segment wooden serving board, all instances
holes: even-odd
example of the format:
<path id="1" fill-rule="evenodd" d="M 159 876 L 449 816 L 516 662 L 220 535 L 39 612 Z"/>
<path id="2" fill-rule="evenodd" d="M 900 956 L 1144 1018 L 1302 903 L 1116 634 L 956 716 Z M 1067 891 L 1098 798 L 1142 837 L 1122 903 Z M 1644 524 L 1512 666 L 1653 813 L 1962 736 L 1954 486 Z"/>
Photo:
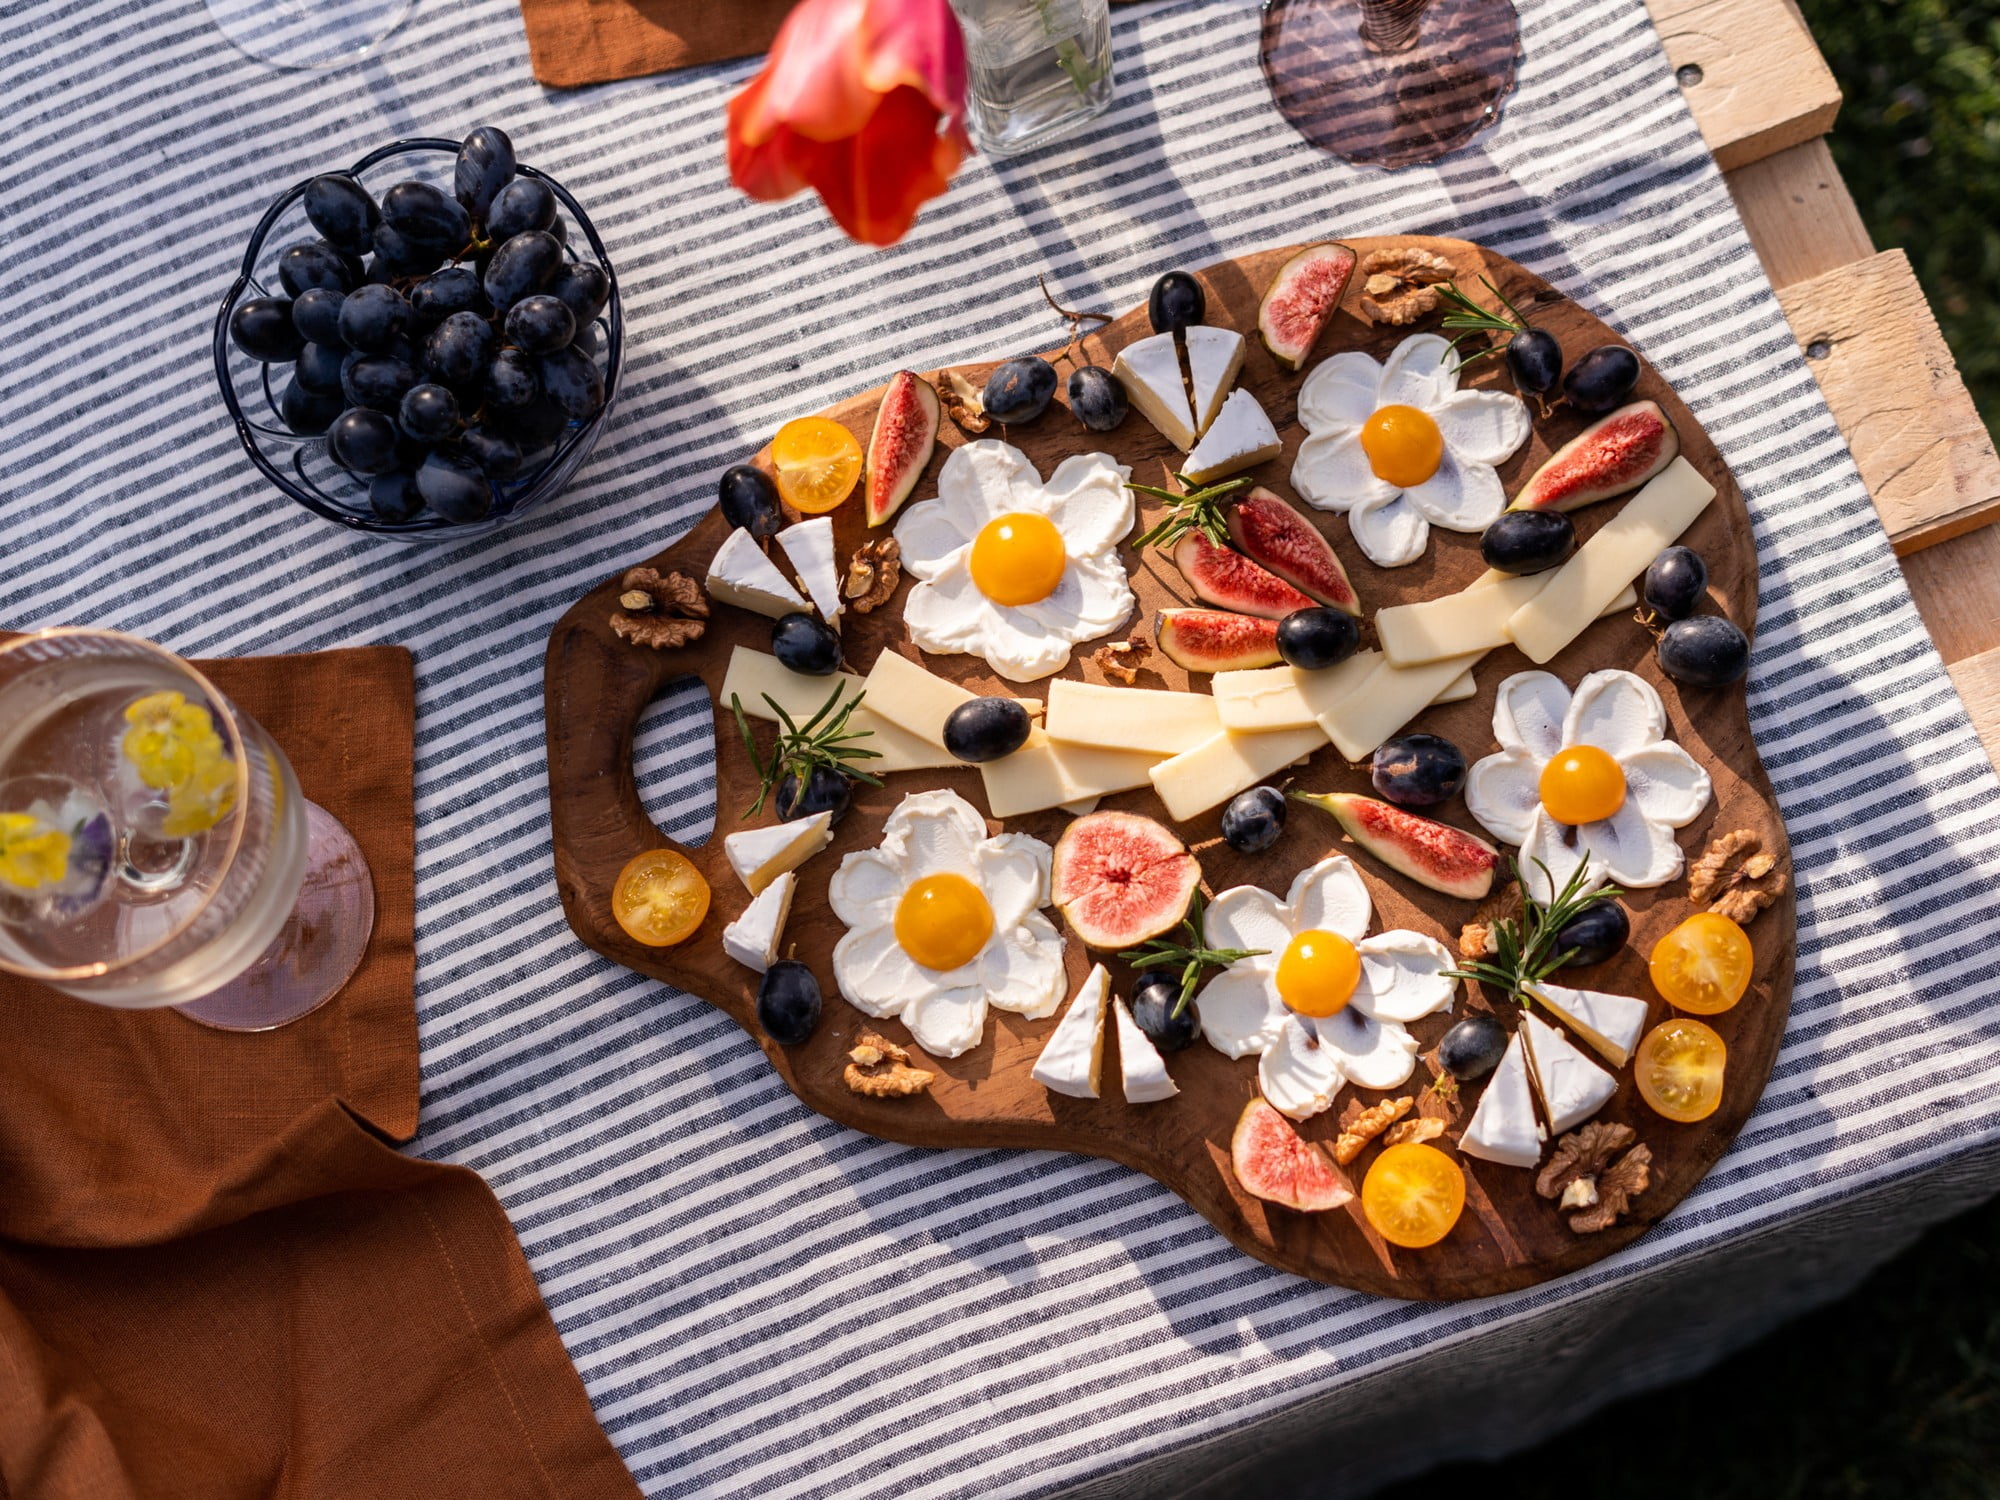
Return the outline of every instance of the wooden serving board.
<path id="1" fill-rule="evenodd" d="M 711 881 L 715 905 L 698 934 L 679 947 L 649 950 L 625 937 L 610 913 L 613 882 L 631 856 L 671 843 L 648 819 L 634 785 L 633 731 L 647 703 L 671 684 L 697 676 L 714 697 L 735 644 L 768 650 L 770 620 L 718 604 L 702 641 L 665 654 L 625 644 L 608 629 L 619 587 L 614 575 L 583 597 L 556 626 L 547 654 L 547 725 L 558 888 L 573 929 L 594 951 L 709 1000 L 743 1025 L 790 1088 L 814 1110 L 863 1132 L 920 1146 L 1048 1148 L 1105 1157 L 1146 1173 L 1176 1191 L 1248 1254 L 1298 1274 L 1395 1298 L 1472 1298 L 1524 1287 L 1591 1263 L 1638 1238 L 1698 1183 L 1760 1098 L 1785 1026 L 1795 959 L 1791 890 L 1750 927 L 1758 961 L 1748 997 L 1712 1022 L 1730 1048 L 1722 1107 L 1700 1125 L 1666 1123 L 1639 1101 L 1628 1065 L 1601 1119 L 1628 1122 L 1653 1152 L 1653 1184 L 1614 1230 L 1580 1237 L 1533 1188 L 1535 1173 L 1465 1158 L 1467 1209 L 1448 1238 L 1426 1251 L 1391 1248 L 1369 1229 L 1358 1204 L 1312 1216 L 1268 1205 L 1241 1192 L 1228 1165 L 1231 1130 L 1256 1089 L 1256 1060 L 1230 1060 L 1200 1041 L 1167 1061 L 1182 1093 L 1160 1104 L 1126 1105 L 1119 1095 L 1115 1037 L 1107 1041 L 1103 1100 L 1054 1096 L 1029 1073 L 1055 1024 L 992 1011 L 984 1042 L 957 1060 L 918 1059 L 940 1076 L 926 1095 L 890 1101 L 855 1096 L 840 1081 L 848 1047 L 867 1028 L 906 1041 L 900 1023 L 869 1020 L 839 997 L 829 957 L 844 928 L 826 905 L 826 885 L 844 854 L 877 845 L 885 818 L 907 793 L 945 786 L 986 809 L 976 768 L 890 775 L 882 788 L 861 787 L 830 848 L 803 865 L 786 939 L 819 976 L 828 1004 L 816 1035 L 797 1049 L 774 1045 L 754 1022 L 757 975 L 724 955 L 720 931 L 749 901 L 723 856 L 722 837 L 744 823 L 758 783 L 725 706 L 716 719 L 716 834 L 686 853 Z M 1658 671 L 1649 634 L 1629 615 L 1597 622 L 1549 666 L 1573 686 L 1588 670 L 1626 667 L 1659 687 L 1675 738 L 1712 774 L 1712 806 L 1678 837 L 1691 863 L 1714 836 L 1748 828 L 1781 853 L 1786 838 L 1750 734 L 1743 687 L 1684 691 Z M 1455 946 L 1475 904 L 1431 893 L 1371 860 L 1315 809 L 1294 803 L 1281 843 L 1253 860 L 1218 842 L 1219 808 L 1178 830 L 1200 856 L 1209 893 L 1252 882 L 1283 893 L 1296 872 L 1333 852 L 1351 853 L 1375 901 L 1374 931 L 1407 926 Z M 1648 365 L 1634 397 L 1658 400 L 1680 429 L 1685 457 L 1718 488 L 1717 498 L 1683 540 L 1705 557 L 1713 605 L 1748 630 L 1754 624 L 1757 573 L 1751 525 L 1730 474 L 1687 408 Z M 1299 377 L 1281 371 L 1254 334 L 1260 295 L 1291 251 L 1279 248 L 1202 269 L 1210 322 L 1244 331 L 1248 347 L 1242 377 L 1285 436 L 1286 452 L 1253 475 L 1289 499 Z M 1358 251 L 1413 244 L 1448 257 L 1468 289 L 1485 273 L 1560 340 L 1570 360 L 1618 335 L 1521 266 L 1463 241 L 1395 236 L 1351 241 Z M 1476 538 L 1433 529 L 1427 556 L 1409 567 L 1383 571 L 1362 558 L 1340 516 L 1311 511 L 1345 564 L 1367 611 L 1456 591 L 1483 571 Z M 987 433 L 1023 448 L 1044 475 L 1070 453 L 1106 450 L 1132 466 L 1134 481 L 1162 483 L 1181 455 L 1136 411 L 1112 434 L 1090 435 L 1063 408 L 1059 402 L 1032 425 Z M 1634 926 L 1630 947 L 1602 966 L 1565 975 L 1581 985 L 1648 998 L 1655 1023 L 1668 1013 L 1649 985 L 1643 955 L 1690 911 L 1684 879 L 1624 898 Z M 848 669 L 865 675 L 881 651 L 894 650 L 975 691 L 1038 695 L 1035 687 L 1002 683 L 974 656 L 926 657 L 907 641 L 899 614 L 909 579 L 885 608 L 844 621 Z M 1476 697 L 1422 713 L 1413 726 L 1450 737 L 1472 760 L 1493 751 L 1492 708 L 1498 682 L 1530 665 L 1511 648 L 1490 653 L 1476 669 Z M 1382 358 L 1407 334 L 1436 327 L 1435 314 L 1410 328 L 1376 327 L 1358 308 L 1359 276 L 1310 362 L 1352 347 Z M 1141 611 L 1128 628 L 1149 630 L 1157 607 L 1197 602 L 1165 556 L 1123 548 Z M 1559 408 L 1500 472 L 1509 494 L 1586 420 Z M 727 528 L 714 510 L 652 564 L 702 577 Z M 1325 747 L 1291 778 L 1302 789 L 1369 791 L 1368 775 Z M 1083 341 L 1087 358 L 1107 367 L 1118 349 L 1151 332 L 1141 308 Z M 1126 994 L 1132 973 L 1070 936 L 1066 961 L 1072 994 L 1098 956 Z M 880 390 L 848 398 L 828 412 L 867 445 Z M 833 513 L 843 559 L 866 535 L 858 495 Z M 1468 995 L 1454 1011 L 1413 1025 L 1427 1056 L 1446 1027 L 1486 1000 Z M 1207 690 L 1156 653 L 1139 686 Z M 946 451 L 969 439 L 948 421 L 915 498 L 930 497 Z M 1053 845 L 1069 816 L 1056 810 L 1007 822 Z M 1150 788 L 1107 798 L 1102 805 L 1164 816 Z M 1511 390 L 1498 359 L 1468 369 L 1465 385 Z M 1332 1142 L 1345 1098 L 1301 1129 L 1307 1138 Z M 1584 538 L 1623 505 L 1615 500 L 1575 514 Z M 1098 681 L 1085 644 L 1062 675 Z M 1440 811 L 1444 820 L 1480 833 L 1457 797 Z M 1376 1147 L 1348 1169 L 1357 1189 Z M 1464 1090 L 1460 1126 L 1479 1097 L 1476 1084 Z M 1405 1091 L 1418 1092 L 1429 1074 L 1423 1062 Z M 993 364 L 961 367 L 978 385 Z M 1161 513 L 1143 503 L 1140 530 Z"/>

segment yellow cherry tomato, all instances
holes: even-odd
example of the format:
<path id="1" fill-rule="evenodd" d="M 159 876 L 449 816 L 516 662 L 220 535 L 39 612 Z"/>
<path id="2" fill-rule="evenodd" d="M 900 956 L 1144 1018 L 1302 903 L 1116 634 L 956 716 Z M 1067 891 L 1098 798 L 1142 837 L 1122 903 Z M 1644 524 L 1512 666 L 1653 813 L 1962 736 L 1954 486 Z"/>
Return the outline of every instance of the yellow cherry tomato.
<path id="1" fill-rule="evenodd" d="M 893 923 L 897 942 L 914 962 L 927 968 L 941 971 L 955 969 L 976 957 L 990 939 L 994 926 L 992 910 L 980 888 L 963 876 L 945 873 L 925 877 L 911 884 L 900 899 Z"/>
<path id="2" fill-rule="evenodd" d="M 1380 407 L 1364 421 L 1359 441 L 1376 477 L 1404 489 L 1423 483 L 1435 474 L 1443 461 L 1444 443 L 1436 421 L 1424 411 L 1404 404 Z"/>
<path id="3" fill-rule="evenodd" d="M 819 514 L 833 510 L 851 495 L 863 470 L 863 453 L 859 441 L 842 425 L 824 417 L 808 417 L 787 422 L 777 433 L 771 450 L 776 483 L 782 498 L 800 513 Z"/>
<path id="4" fill-rule="evenodd" d="M 1387 1147 L 1370 1166 L 1363 1183 L 1361 1197 L 1365 1217 L 1383 1238 L 1402 1248 L 1420 1249 L 1435 1244 L 1448 1234 L 1462 1214 L 1466 1186 L 1462 1170 L 1447 1154 L 1430 1145 L 1412 1142 Z"/>
<path id="5" fill-rule="evenodd" d="M 1654 1027 L 1642 1040 L 1634 1059 L 1634 1077 L 1642 1098 L 1654 1111 L 1669 1120 L 1684 1123 L 1697 1122 L 1714 1113 L 1723 1095 L 1727 1053 L 1723 1039 L 1705 1023 L 1685 1017 L 1675 1017 Z"/>
<path id="6" fill-rule="evenodd" d="M 1050 518 L 1032 513 L 1008 513 L 986 524 L 974 539 L 969 560 L 969 573 L 976 587 L 992 601 L 1005 606 L 1022 606 L 1044 600 L 1061 584 L 1068 558 L 1061 533 Z"/>
<path id="7" fill-rule="evenodd" d="M 1650 956 L 1650 976 L 1657 991 L 1676 1009 L 1703 1015 L 1722 1013 L 1736 1005 L 1746 992 L 1752 976 L 1754 953 L 1749 937 L 1737 923 L 1717 913 L 1698 913 L 1685 920 L 1656 943 Z"/>
<path id="8" fill-rule="evenodd" d="M 699 928 L 709 909 L 712 894 L 708 883 L 695 866 L 679 852 L 662 848 L 637 855 L 622 869 L 613 893 L 613 914 L 622 930 L 636 941 L 650 947 L 667 947 L 683 942 Z"/>
<path id="9" fill-rule="evenodd" d="M 1279 996 L 1292 1011 L 1313 1018 L 1331 1017 L 1346 1007 L 1361 978 L 1361 961 L 1353 943 L 1341 935 L 1323 930 L 1306 930 L 1293 937 L 1281 955 L 1274 979 Z"/>
<path id="10" fill-rule="evenodd" d="M 1611 755 L 1596 746 L 1580 745 L 1563 748 L 1544 765 L 1538 786 L 1543 808 L 1559 823 L 1574 826 L 1610 818 L 1624 805 L 1627 788 L 1623 769 Z"/>

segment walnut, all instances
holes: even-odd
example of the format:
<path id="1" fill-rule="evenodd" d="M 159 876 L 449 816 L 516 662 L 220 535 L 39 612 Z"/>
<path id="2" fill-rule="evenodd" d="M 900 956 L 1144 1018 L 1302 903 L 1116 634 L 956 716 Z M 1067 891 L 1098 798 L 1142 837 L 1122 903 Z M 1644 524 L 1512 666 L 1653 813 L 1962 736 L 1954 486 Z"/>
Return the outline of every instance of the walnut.
<path id="1" fill-rule="evenodd" d="M 962 430 L 973 435 L 984 434 L 992 424 L 984 411 L 982 390 L 956 371 L 945 371 L 932 381 L 947 416 Z"/>
<path id="2" fill-rule="evenodd" d="M 874 1033 L 864 1033 L 848 1054 L 850 1061 L 843 1073 L 843 1082 L 853 1093 L 875 1098 L 907 1097 L 926 1091 L 935 1078 L 934 1073 L 910 1066 L 910 1054 L 902 1047 Z"/>
<path id="3" fill-rule="evenodd" d="M 1561 1211 L 1572 1211 L 1569 1226 L 1578 1234 L 1596 1233 L 1610 1227 L 1650 1181 L 1650 1149 L 1643 1144 L 1634 1145 L 1635 1133 L 1628 1125 L 1592 1121 L 1560 1139 L 1553 1156 L 1537 1178 L 1536 1191 L 1545 1198 L 1558 1200 Z"/>
<path id="4" fill-rule="evenodd" d="M 1523 914 L 1524 906 L 1521 888 L 1518 883 L 1510 883 L 1483 901 L 1475 911 L 1473 920 L 1462 927 L 1459 942 L 1460 956 L 1476 959 L 1498 953 L 1498 947 L 1495 929 L 1501 920 L 1516 920 Z"/>
<path id="5" fill-rule="evenodd" d="M 711 607 L 700 583 L 677 571 L 663 576 L 651 567 L 630 568 L 620 580 L 619 611 L 610 618 L 613 633 L 632 643 L 657 649 L 670 649 L 684 646 L 702 637 Z"/>
<path id="6" fill-rule="evenodd" d="M 1427 1142 L 1444 1134 L 1446 1127 L 1444 1119 L 1431 1116 L 1420 1116 L 1401 1121 L 1389 1128 L 1382 1136 L 1384 1147 L 1407 1143 L 1420 1143 Z"/>
<path id="7" fill-rule="evenodd" d="M 1645 1190 L 1650 1182 L 1650 1149 L 1641 1143 L 1636 1146 L 1611 1167 L 1599 1176 L 1596 1182 L 1597 1203 L 1583 1212 L 1573 1213 L 1568 1221 L 1572 1231 L 1579 1234 L 1595 1233 L 1611 1227 L 1627 1208 L 1631 1199 Z"/>
<path id="8" fill-rule="evenodd" d="M 1130 686 L 1135 684 L 1140 673 L 1152 653 L 1152 645 L 1144 636 L 1136 634 L 1125 641 L 1110 644 L 1100 648 L 1092 654 L 1091 661 L 1106 677 Z"/>
<path id="9" fill-rule="evenodd" d="M 1362 259 L 1359 269 L 1363 279 L 1360 307 L 1375 321 L 1397 326 L 1408 325 L 1437 308 L 1440 299 L 1434 285 L 1452 279 L 1457 272 L 1449 260 L 1424 250 L 1409 248 L 1374 251 Z"/>
<path id="10" fill-rule="evenodd" d="M 900 578 L 900 544 L 893 535 L 885 535 L 864 543 L 858 547 L 849 562 L 841 592 L 857 614 L 866 614 L 881 606 L 893 595 Z"/>
<path id="11" fill-rule="evenodd" d="M 1536 1181 L 1536 1190 L 1543 1198 L 1559 1198 L 1572 1181 L 1596 1176 L 1615 1155 L 1633 1143 L 1637 1134 L 1625 1124 L 1592 1121 L 1561 1137 L 1549 1162 L 1542 1169 Z"/>
<path id="12" fill-rule="evenodd" d="M 1564 1189 L 1558 1205 L 1559 1209 L 1565 1211 L 1596 1206 L 1599 1200 L 1594 1176 L 1575 1179 Z"/>
<path id="13" fill-rule="evenodd" d="M 1714 840 L 1689 873 L 1689 900 L 1696 905 L 1707 903 L 1707 910 L 1746 926 L 1762 910 L 1770 906 L 1787 887 L 1787 875 L 1778 867 L 1779 857 L 1763 850 L 1759 836 L 1751 830 L 1737 830 Z"/>
<path id="14" fill-rule="evenodd" d="M 1334 1148 L 1335 1159 L 1342 1166 L 1350 1164 L 1370 1140 L 1381 1134 L 1413 1108 L 1416 1100 L 1410 1096 L 1405 1096 L 1362 1109 L 1356 1101 L 1351 1101 L 1349 1111 L 1352 1118 L 1344 1122 Z"/>

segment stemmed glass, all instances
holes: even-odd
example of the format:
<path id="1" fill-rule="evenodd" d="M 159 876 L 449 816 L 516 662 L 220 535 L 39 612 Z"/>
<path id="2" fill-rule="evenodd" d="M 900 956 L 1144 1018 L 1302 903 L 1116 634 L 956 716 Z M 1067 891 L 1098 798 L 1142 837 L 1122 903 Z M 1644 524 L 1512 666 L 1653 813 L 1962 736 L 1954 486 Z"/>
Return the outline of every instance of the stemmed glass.
<path id="1" fill-rule="evenodd" d="M 303 1016 L 337 993 L 359 965 L 374 923 L 374 897 L 365 858 L 345 827 L 304 798 L 283 750 L 195 669 L 155 644 L 112 632 L 62 629 L 0 643 L 0 969 L 95 1003 L 124 1008 L 174 1007 L 191 1019 L 227 1030 L 266 1030 Z"/>
<path id="2" fill-rule="evenodd" d="M 1263 13 L 1261 59 L 1267 83 L 1282 115 L 1312 144 L 1349 162 L 1393 168 L 1430 162 L 1467 142 L 1498 119 L 1502 104 L 1515 86 L 1519 22 L 1511 0 L 1269 0 Z"/>
<path id="3" fill-rule="evenodd" d="M 372 55 L 408 14 L 413 0 L 205 0 L 212 21 L 236 47 L 254 58 L 282 69 L 325 69 L 345 65 Z"/>

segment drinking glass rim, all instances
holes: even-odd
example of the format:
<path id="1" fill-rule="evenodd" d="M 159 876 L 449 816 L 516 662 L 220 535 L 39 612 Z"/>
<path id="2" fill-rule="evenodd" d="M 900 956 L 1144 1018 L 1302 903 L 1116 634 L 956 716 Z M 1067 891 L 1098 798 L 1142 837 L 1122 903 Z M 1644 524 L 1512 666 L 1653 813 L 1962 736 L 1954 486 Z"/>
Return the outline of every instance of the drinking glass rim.
<path id="1" fill-rule="evenodd" d="M 235 814 L 222 868 L 223 876 L 233 869 L 241 850 L 246 823 L 250 783 L 248 742 L 233 704 L 194 664 L 155 642 L 127 632 L 87 627 L 60 626 L 25 633 L 11 640 L 0 641 L 0 663 L 35 643 L 62 638 L 109 640 L 132 646 L 161 660 L 200 686 L 212 713 L 221 715 L 235 747 L 232 757 L 236 773 Z M 152 943 L 113 962 L 100 962 L 65 968 L 26 968 L 0 954 L 0 971 L 43 983 L 56 983 L 102 978 L 126 969 L 180 939 L 208 911 L 225 883 L 220 878 L 182 922 Z"/>

